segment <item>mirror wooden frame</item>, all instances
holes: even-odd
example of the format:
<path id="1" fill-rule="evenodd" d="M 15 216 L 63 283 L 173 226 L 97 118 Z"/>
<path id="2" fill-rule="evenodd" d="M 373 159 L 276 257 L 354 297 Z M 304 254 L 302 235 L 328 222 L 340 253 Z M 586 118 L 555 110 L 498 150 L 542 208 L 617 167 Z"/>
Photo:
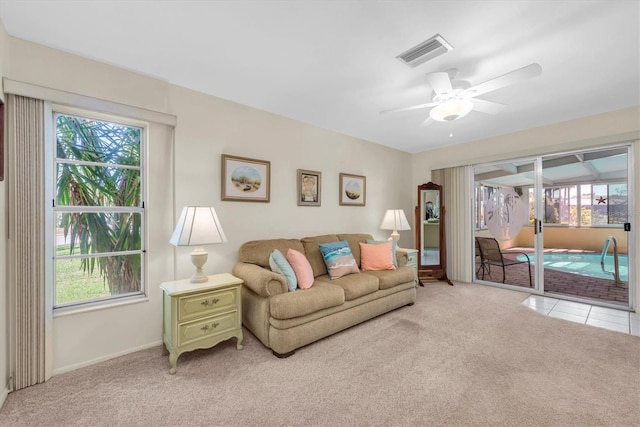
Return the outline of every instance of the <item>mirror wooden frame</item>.
<path id="1" fill-rule="evenodd" d="M 418 250 L 418 280 L 420 285 L 424 287 L 424 282 L 444 281 L 453 286 L 453 283 L 447 278 L 446 265 L 445 212 L 446 214 L 443 195 L 442 186 L 431 182 L 429 182 L 418 186 L 417 198 L 418 204 L 415 208 L 416 240 L 416 247 Z M 439 203 L 438 210 L 438 220 L 439 228 L 438 232 L 439 240 L 439 260 L 438 264 L 423 264 L 423 255 L 424 248 L 423 243 L 425 218 L 423 216 L 422 205 L 426 203 L 423 198 L 424 192 L 429 190 L 434 191 L 438 191 L 438 199 Z"/>

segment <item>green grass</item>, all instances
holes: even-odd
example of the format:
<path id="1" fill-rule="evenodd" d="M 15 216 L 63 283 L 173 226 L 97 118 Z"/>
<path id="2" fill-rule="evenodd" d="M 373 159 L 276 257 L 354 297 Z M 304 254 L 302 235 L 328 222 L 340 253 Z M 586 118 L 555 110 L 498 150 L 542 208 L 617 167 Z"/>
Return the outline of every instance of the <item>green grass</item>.
<path id="1" fill-rule="evenodd" d="M 59 305 L 78 302 L 92 299 L 111 296 L 109 288 L 105 280 L 100 276 L 97 268 L 90 274 L 82 270 L 81 263 L 81 259 L 67 259 L 55 261 L 56 277 L 55 304 Z M 69 244 L 57 246 L 56 255 L 69 255 Z M 79 253 L 76 247 L 73 253 Z"/>

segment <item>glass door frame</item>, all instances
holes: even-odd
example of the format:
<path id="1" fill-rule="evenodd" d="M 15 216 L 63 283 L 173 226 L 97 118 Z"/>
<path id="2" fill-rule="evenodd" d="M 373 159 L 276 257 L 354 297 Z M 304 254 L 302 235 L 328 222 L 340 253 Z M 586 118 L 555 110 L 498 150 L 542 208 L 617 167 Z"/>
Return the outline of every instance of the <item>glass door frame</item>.
<path id="1" fill-rule="evenodd" d="M 523 288 L 522 286 L 514 285 L 483 280 L 475 277 L 475 256 L 471 258 L 473 264 L 473 282 L 491 286 L 500 287 L 514 290 L 523 291 L 538 295 L 543 295 L 543 276 L 544 266 L 542 260 L 543 251 L 537 249 L 542 241 L 542 234 L 543 228 L 540 231 L 534 234 L 534 253 L 529 255 L 535 257 L 532 268 L 532 287 Z M 477 194 L 475 190 L 475 169 L 481 167 L 494 166 L 506 163 L 517 163 L 532 164 L 533 180 L 534 189 L 542 187 L 542 155 L 535 156 L 512 158 L 480 163 L 471 166 L 470 180 L 471 194 L 473 195 L 472 204 L 472 209 L 476 208 L 481 209 L 476 200 Z M 534 208 L 535 218 L 540 218 L 543 208 L 540 201 L 540 197 L 536 197 Z M 472 221 L 473 239 L 475 239 L 478 230 L 476 227 L 477 215 L 472 215 Z M 471 248 L 475 246 L 475 242 L 472 242 Z M 534 223 L 533 227 L 537 227 Z"/>
<path id="2" fill-rule="evenodd" d="M 533 240 L 535 261 L 533 270 L 534 274 L 533 288 L 523 288 L 519 286 L 486 281 L 475 277 L 475 272 L 472 276 L 474 283 L 478 283 L 532 293 L 539 295 L 545 295 L 544 276 L 544 233 L 545 229 L 544 218 L 545 207 L 544 203 L 543 166 L 544 160 L 554 156 L 579 154 L 591 151 L 596 151 L 620 148 L 626 148 L 627 164 L 626 184 L 627 188 L 627 222 L 635 225 L 635 192 L 634 179 L 636 175 L 633 162 L 634 156 L 633 150 L 635 145 L 631 142 L 617 144 L 580 148 L 564 152 L 548 153 L 535 156 L 504 159 L 472 165 L 472 172 L 470 176 L 470 186 L 473 196 L 471 209 L 479 208 L 475 189 L 476 177 L 475 170 L 479 167 L 493 166 L 513 162 L 532 162 L 534 171 L 533 175 L 535 200 L 534 209 L 534 236 Z M 619 309 L 634 309 L 638 290 L 635 284 L 637 272 L 633 263 L 637 249 L 635 243 L 634 230 L 625 233 L 627 241 L 627 254 L 629 262 L 628 289 L 628 302 L 626 306 L 610 303 L 604 300 L 595 300 L 569 295 L 553 293 L 552 297 L 560 297 L 564 299 Z M 476 226 L 476 217 L 472 215 L 473 240 L 478 230 Z M 475 255 L 472 259 L 474 273 L 475 271 Z"/>

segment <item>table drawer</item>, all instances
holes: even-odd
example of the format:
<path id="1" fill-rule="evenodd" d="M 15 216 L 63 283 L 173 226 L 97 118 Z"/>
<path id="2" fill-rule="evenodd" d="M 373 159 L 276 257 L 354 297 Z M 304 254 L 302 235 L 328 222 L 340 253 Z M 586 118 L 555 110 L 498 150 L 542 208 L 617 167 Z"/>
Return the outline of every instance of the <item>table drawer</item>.
<path id="1" fill-rule="evenodd" d="M 237 307 L 238 288 L 214 291 L 180 297 L 178 303 L 178 321 L 182 321 L 190 319 L 204 317 L 226 309 Z"/>
<path id="2" fill-rule="evenodd" d="M 219 315 L 213 316 L 203 319 L 181 324 L 178 325 L 178 346 L 180 346 L 204 339 L 208 339 L 237 329 L 239 328 L 239 318 L 237 310 Z"/>

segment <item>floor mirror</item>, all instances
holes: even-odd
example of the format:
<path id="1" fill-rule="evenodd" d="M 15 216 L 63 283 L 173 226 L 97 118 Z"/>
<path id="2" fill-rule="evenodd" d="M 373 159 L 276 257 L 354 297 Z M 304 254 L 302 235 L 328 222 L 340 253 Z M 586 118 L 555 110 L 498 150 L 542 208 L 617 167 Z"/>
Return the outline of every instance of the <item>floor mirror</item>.
<path id="1" fill-rule="evenodd" d="M 445 213 L 442 186 L 431 182 L 429 182 L 418 186 L 418 205 L 415 209 L 416 239 L 416 247 L 419 251 L 418 258 L 418 279 L 421 286 L 426 282 L 439 281 L 446 281 L 450 286 L 454 284 L 447 278 L 446 269 Z"/>

